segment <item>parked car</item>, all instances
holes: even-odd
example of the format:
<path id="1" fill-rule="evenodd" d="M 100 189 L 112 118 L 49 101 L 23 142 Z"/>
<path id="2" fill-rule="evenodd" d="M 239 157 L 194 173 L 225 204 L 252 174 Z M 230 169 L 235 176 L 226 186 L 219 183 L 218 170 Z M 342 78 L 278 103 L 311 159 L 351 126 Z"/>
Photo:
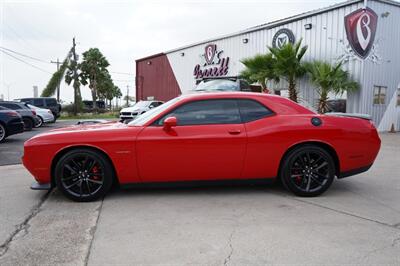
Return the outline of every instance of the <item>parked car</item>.
<path id="1" fill-rule="evenodd" d="M 109 191 L 113 183 L 124 186 L 150 183 L 191 181 L 204 182 L 216 181 L 237 182 L 249 179 L 259 181 L 279 178 L 287 189 L 300 196 L 318 196 L 328 189 L 336 177 L 341 178 L 367 171 L 373 163 L 380 148 L 380 139 L 372 122 L 356 115 L 349 117 L 319 115 L 288 99 L 280 96 L 256 93 L 234 92 L 224 93 L 204 93 L 181 96 L 147 112 L 128 124 L 118 123 L 79 125 L 58 129 L 36 136 L 25 142 L 23 163 L 37 181 L 31 188 L 36 189 L 50 189 L 55 185 L 68 198 L 78 201 L 89 201 L 101 198 Z"/>
<path id="2" fill-rule="evenodd" d="M 346 113 L 346 99 L 332 99 L 327 101 L 328 112 L 337 112 Z"/>
<path id="3" fill-rule="evenodd" d="M 29 131 L 38 123 L 39 123 L 39 119 L 36 114 L 35 110 L 31 110 L 27 105 L 26 103 L 22 102 L 4 101 L 0 101 L 0 106 L 13 110 L 19 113 L 22 117 L 24 124 L 24 130 Z"/>
<path id="4" fill-rule="evenodd" d="M 124 108 L 120 111 L 120 119 L 123 121 L 129 121 L 134 119 L 138 116 L 146 112 L 155 107 L 157 107 L 163 104 L 163 102 L 161 101 L 140 101 L 130 107 Z"/>
<path id="5" fill-rule="evenodd" d="M 84 106 L 85 109 L 90 111 L 91 110 L 93 109 L 93 101 L 91 100 L 83 100 L 82 102 Z M 106 105 L 104 100 L 98 100 L 97 99 L 96 104 L 97 109 L 101 110 L 105 110 L 106 109 Z"/>
<path id="6" fill-rule="evenodd" d="M 39 119 L 37 124 L 35 124 L 35 127 L 39 127 L 43 125 L 43 123 L 53 123 L 55 119 L 55 118 L 51 110 L 37 107 L 29 104 L 27 104 L 28 107 L 36 112 L 36 116 L 37 115 Z"/>
<path id="7" fill-rule="evenodd" d="M 0 106 L 0 142 L 5 141 L 6 137 L 10 136 L 14 134 L 22 133 L 24 130 L 24 123 L 23 123 L 21 115 L 15 111 Z"/>
<path id="8" fill-rule="evenodd" d="M 23 102 L 30 104 L 34 106 L 51 110 L 55 118 L 54 123 L 58 117 L 60 117 L 61 112 L 62 108 L 61 109 L 61 104 L 59 104 L 55 98 L 47 97 L 38 97 L 34 98 L 22 98 L 17 100 Z"/>
<path id="9" fill-rule="evenodd" d="M 210 78 L 206 78 L 199 80 L 196 82 L 197 86 L 190 93 L 206 92 L 227 91 L 240 91 L 251 92 L 251 88 L 249 84 L 244 80 L 237 77 L 214 77 Z"/>

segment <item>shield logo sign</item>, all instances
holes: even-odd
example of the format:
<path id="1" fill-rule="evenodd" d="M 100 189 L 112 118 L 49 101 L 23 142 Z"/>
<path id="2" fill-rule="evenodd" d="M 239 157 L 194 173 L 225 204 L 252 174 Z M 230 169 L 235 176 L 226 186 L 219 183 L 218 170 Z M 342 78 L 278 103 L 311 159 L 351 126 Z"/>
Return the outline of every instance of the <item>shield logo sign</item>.
<path id="1" fill-rule="evenodd" d="M 345 17 L 345 27 L 348 41 L 355 53 L 363 59 L 367 57 L 371 49 L 374 42 L 377 25 L 378 17 L 376 13 L 370 8 L 356 10 Z"/>
<path id="2" fill-rule="evenodd" d="M 212 64 L 213 62 L 214 57 L 216 52 L 216 45 L 214 44 L 210 44 L 205 47 L 205 56 L 204 56 L 207 63 L 208 64 Z"/>
<path id="3" fill-rule="evenodd" d="M 295 42 L 295 38 L 293 33 L 291 30 L 284 28 L 279 30 L 278 30 L 274 36 L 272 42 L 272 46 L 276 48 L 282 48 L 285 44 L 290 43 L 294 44 Z"/>

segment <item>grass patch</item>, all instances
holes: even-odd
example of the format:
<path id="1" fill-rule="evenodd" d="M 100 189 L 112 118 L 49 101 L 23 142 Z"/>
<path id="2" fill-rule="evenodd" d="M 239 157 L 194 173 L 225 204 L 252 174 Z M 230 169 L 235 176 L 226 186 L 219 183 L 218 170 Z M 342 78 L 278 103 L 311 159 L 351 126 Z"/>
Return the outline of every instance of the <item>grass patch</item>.
<path id="1" fill-rule="evenodd" d="M 79 114 L 75 116 L 76 115 L 66 113 L 62 113 L 60 117 L 59 118 L 60 120 L 77 119 L 77 120 L 84 119 L 115 119 L 119 118 L 119 113 L 117 112 L 108 112 L 104 113 L 96 113 L 98 114 L 90 113 L 79 113 Z"/>

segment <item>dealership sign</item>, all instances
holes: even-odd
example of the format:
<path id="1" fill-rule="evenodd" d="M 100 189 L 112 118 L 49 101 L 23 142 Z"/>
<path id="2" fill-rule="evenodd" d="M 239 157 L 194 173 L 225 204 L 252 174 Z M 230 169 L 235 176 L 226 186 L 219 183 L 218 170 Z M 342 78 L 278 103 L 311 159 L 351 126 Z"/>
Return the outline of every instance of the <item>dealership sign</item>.
<path id="1" fill-rule="evenodd" d="M 354 11 L 345 17 L 345 27 L 348 41 L 354 52 L 360 57 L 364 59 L 368 56 L 370 52 L 374 42 L 377 25 L 378 16 L 371 8 L 365 8 Z"/>
<path id="2" fill-rule="evenodd" d="M 204 63 L 198 64 L 194 67 L 194 71 L 193 72 L 195 79 L 199 79 L 209 77 L 214 77 L 225 76 L 228 74 L 229 66 L 229 57 L 222 57 L 223 50 L 217 50 L 217 44 L 210 44 L 205 47 L 204 54 L 201 55 L 202 60 L 203 58 Z"/>
<path id="3" fill-rule="evenodd" d="M 275 48 L 282 48 L 285 44 L 289 43 L 294 44 L 295 42 L 295 37 L 293 33 L 290 29 L 284 28 L 279 30 L 275 33 L 275 34 L 272 41 L 272 46 Z"/>

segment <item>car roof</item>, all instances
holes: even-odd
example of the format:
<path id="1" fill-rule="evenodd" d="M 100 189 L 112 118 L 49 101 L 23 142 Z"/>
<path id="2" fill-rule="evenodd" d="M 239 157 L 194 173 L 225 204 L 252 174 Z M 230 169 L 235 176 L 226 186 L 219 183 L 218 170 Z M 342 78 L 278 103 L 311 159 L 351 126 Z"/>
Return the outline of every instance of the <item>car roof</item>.
<path id="1" fill-rule="evenodd" d="M 180 96 L 180 99 L 184 101 L 201 100 L 213 99 L 234 98 L 245 98 L 249 99 L 258 100 L 265 104 L 274 111 L 283 114 L 313 114 L 314 112 L 303 106 L 290 100 L 290 99 L 277 95 L 255 92 L 247 92 L 239 91 L 235 92 L 229 91 L 231 92 L 204 92 L 192 94 L 187 94 Z"/>

